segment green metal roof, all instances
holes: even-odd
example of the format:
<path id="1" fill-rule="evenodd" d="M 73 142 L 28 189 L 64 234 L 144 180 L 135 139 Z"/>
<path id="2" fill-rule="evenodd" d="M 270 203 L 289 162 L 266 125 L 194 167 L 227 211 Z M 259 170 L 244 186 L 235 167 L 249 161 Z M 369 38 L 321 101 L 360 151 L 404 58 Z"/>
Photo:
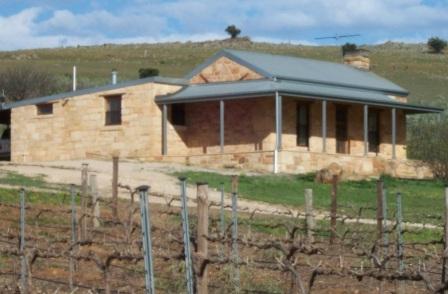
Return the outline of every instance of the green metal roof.
<path id="1" fill-rule="evenodd" d="M 176 103 L 195 102 L 228 99 L 232 99 L 254 97 L 260 97 L 266 95 L 273 95 L 277 92 L 283 95 L 300 97 L 321 100 L 326 100 L 343 102 L 360 103 L 381 106 L 394 107 L 420 113 L 431 112 L 440 112 L 444 109 L 401 103 L 384 93 L 329 85 L 321 85 L 312 83 L 287 80 L 279 80 L 263 79 L 257 80 L 201 84 L 190 85 L 173 94 L 156 97 L 156 102 L 165 104 Z"/>
<path id="2" fill-rule="evenodd" d="M 148 83 L 156 83 L 176 85 L 185 86 L 189 82 L 183 79 L 169 78 L 156 76 L 154 77 L 144 78 L 136 80 L 126 81 L 115 84 L 111 84 L 103 86 L 90 88 L 69 92 L 62 93 L 46 96 L 22 100 L 14 102 L 7 103 L 3 103 L 0 105 L 0 109 L 9 109 L 22 106 L 39 104 L 67 98 L 108 91 Z"/>
<path id="3" fill-rule="evenodd" d="M 219 58 L 224 56 L 259 73 L 266 78 L 272 78 L 284 79 L 328 85 L 333 85 L 352 88 L 379 91 L 399 95 L 406 96 L 410 93 L 394 83 L 379 76 L 370 71 L 361 70 L 345 64 L 288 56 L 236 50 L 225 49 L 220 51 L 189 73 L 186 78 L 190 79 Z"/>

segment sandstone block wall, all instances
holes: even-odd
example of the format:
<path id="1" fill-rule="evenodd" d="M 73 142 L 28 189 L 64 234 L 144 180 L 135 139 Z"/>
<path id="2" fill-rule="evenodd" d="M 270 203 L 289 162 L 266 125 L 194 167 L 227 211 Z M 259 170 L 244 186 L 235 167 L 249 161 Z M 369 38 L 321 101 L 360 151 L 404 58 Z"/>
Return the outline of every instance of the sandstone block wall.
<path id="1" fill-rule="evenodd" d="M 53 115 L 37 115 L 36 105 L 31 105 L 15 108 L 11 111 L 12 133 L 12 151 L 11 158 L 15 162 L 43 161 L 80 159 L 92 156 L 100 156 L 109 158 L 113 155 L 118 155 L 122 157 L 137 158 L 160 155 L 161 149 L 161 111 L 154 101 L 154 96 L 176 91 L 180 86 L 155 84 L 151 83 L 103 92 L 74 97 L 53 102 Z M 122 94 L 122 125 L 105 126 L 105 95 Z M 182 148 L 182 140 L 177 140 L 176 146 L 180 151 Z M 171 132 L 175 142 L 177 133 Z"/>
<path id="2" fill-rule="evenodd" d="M 226 57 L 221 57 L 212 64 L 203 69 L 202 71 L 191 79 L 191 83 L 195 84 L 198 83 L 221 82 L 228 81 L 251 80 L 264 78 L 262 76 L 255 72 L 233 61 Z"/>

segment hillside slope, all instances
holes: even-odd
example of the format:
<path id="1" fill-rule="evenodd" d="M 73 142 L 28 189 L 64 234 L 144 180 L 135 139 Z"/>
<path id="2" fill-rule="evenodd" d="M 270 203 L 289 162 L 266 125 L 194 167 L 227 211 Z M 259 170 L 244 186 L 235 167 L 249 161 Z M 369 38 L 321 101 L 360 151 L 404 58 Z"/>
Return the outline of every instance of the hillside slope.
<path id="1" fill-rule="evenodd" d="M 119 79 L 123 80 L 136 79 L 138 75 L 138 69 L 144 67 L 155 67 L 159 69 L 161 75 L 179 77 L 185 74 L 195 66 L 217 51 L 223 48 L 232 48 L 291 55 L 338 62 L 342 61 L 340 46 L 310 46 L 283 44 L 255 43 L 243 39 L 238 41 L 225 40 L 196 43 L 189 42 L 185 43 L 111 45 L 49 49 L 42 49 L 0 52 L 0 68 L 18 65 L 29 64 L 40 67 L 68 79 L 70 78 L 72 65 L 76 64 L 78 68 L 79 81 L 83 87 L 105 84 L 109 82 L 111 69 L 116 68 L 119 72 Z M 371 52 L 372 71 L 393 81 L 411 92 L 411 102 L 435 105 L 446 105 L 448 100 L 448 54 L 440 55 L 427 53 L 426 46 L 422 44 L 409 44 L 387 43 L 382 45 L 366 46 Z"/>

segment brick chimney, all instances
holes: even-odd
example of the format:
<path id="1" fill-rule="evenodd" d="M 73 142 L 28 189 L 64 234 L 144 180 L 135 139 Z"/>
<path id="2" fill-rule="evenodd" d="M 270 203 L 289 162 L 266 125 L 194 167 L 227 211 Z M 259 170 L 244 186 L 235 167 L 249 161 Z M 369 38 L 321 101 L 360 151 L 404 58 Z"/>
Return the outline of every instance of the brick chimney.
<path id="1" fill-rule="evenodd" d="M 356 49 L 349 51 L 345 52 L 343 56 L 343 60 L 344 64 L 347 64 L 355 68 L 362 70 L 369 71 L 370 69 L 370 64 L 369 51 L 365 49 Z"/>

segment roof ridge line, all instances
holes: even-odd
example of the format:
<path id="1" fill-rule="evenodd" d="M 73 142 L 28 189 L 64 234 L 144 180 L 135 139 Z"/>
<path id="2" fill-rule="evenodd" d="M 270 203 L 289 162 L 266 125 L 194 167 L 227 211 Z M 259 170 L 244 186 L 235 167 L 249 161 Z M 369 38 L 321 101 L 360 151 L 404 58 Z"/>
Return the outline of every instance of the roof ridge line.
<path id="1" fill-rule="evenodd" d="M 315 80 L 295 79 L 286 77 L 282 77 L 280 76 L 276 78 L 280 81 L 284 81 L 297 82 L 312 84 L 335 87 L 353 89 L 369 92 L 378 92 L 386 94 L 404 94 L 409 95 L 409 93 L 407 90 L 406 92 L 392 91 L 384 89 L 367 87 L 353 86 L 355 85 L 336 83 L 326 82 Z"/>

